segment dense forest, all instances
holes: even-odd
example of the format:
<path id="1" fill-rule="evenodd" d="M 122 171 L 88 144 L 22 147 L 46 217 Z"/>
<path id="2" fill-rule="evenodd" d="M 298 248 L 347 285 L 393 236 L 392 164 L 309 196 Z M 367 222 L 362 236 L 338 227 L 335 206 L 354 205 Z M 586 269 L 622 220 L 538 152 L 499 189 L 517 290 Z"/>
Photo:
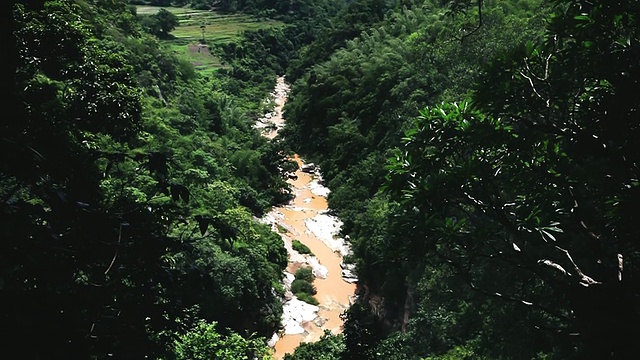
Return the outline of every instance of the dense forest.
<path id="1" fill-rule="evenodd" d="M 20 1 L 13 6 L 10 94 L 1 131 L 2 165 L 0 181 L 2 234 L 0 290 L 2 301 L 3 348 L 21 358 L 209 358 L 214 353 L 243 358 L 269 354 L 264 339 L 280 327 L 282 275 L 288 259 L 280 237 L 253 219 L 274 204 L 288 201 L 290 196 L 285 174 L 298 166 L 286 159 L 281 145 L 269 143 L 251 128 L 277 72 L 266 67 L 252 69 L 266 85 L 224 74 L 213 77 L 199 77 L 193 67 L 161 46 L 156 36 L 145 31 L 134 9 L 121 1 Z M 24 339 L 31 339 L 37 344 L 25 346 Z"/>
<path id="2" fill-rule="evenodd" d="M 26 358 L 270 359 L 266 339 L 279 329 L 287 254 L 280 237 L 255 219 L 276 205 L 287 203 L 292 195 L 286 179 L 297 166 L 288 156 L 295 151 L 321 167 L 332 211 L 342 219 L 358 276 L 358 299 L 344 314 L 344 331 L 301 346 L 284 359 L 632 359 L 640 355 L 634 342 L 640 320 L 640 235 L 636 225 L 640 195 L 640 97 L 640 1 L 528 0 L 321 0 L 165 0 L 12 0 L 5 65 L 9 87 L 0 134 L 0 289 L 3 350 Z M 179 22 L 168 10 L 141 16 L 134 5 L 175 6 L 279 20 L 283 26 L 244 32 L 238 39 L 210 47 L 224 66 L 204 74 L 163 45 Z M 286 129 L 273 141 L 265 140 L 251 124 L 272 105 L 264 102 L 280 74 L 293 86 L 285 107 Z"/>
<path id="3" fill-rule="evenodd" d="M 570 1 L 427 1 L 397 4 L 353 40 L 320 38 L 300 51 L 302 64 L 306 54 L 331 53 L 303 70 L 291 66 L 289 80 L 296 80 L 286 110 L 289 142 L 320 165 L 332 190 L 329 203 L 345 222 L 345 232 L 350 236 L 361 287 L 359 302 L 348 311 L 342 338 L 302 347 L 291 359 L 319 359 L 318 352 L 332 353 L 331 359 L 481 359 L 630 359 L 638 356 L 632 333 L 640 319 L 638 276 L 637 208 L 638 189 L 638 98 L 632 95 L 639 84 L 638 2 Z M 336 49 L 323 44 L 345 44 Z"/>

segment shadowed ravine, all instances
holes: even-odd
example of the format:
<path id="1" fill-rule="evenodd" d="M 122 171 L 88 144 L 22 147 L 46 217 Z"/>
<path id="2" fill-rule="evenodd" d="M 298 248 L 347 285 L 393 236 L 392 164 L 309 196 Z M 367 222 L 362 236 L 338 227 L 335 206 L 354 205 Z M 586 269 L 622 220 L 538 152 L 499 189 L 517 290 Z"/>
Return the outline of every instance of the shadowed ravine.
<path id="1" fill-rule="evenodd" d="M 305 162 L 296 154 L 295 158 L 300 168 L 295 174 L 294 180 L 288 180 L 296 197 L 287 205 L 275 208 L 261 220 L 272 224 L 273 230 L 279 232 L 283 239 L 289 255 L 289 262 L 285 284 L 288 288 L 297 269 L 302 266 L 312 267 L 316 276 L 314 283 L 317 290 L 316 299 L 320 302 L 317 307 L 304 303 L 287 291 L 287 301 L 284 305 L 283 325 L 285 331 L 274 336 L 270 343 L 274 350 L 275 359 L 282 359 L 286 353 L 292 353 L 300 343 L 317 341 L 327 329 L 334 333 L 341 333 L 343 321 L 340 316 L 353 299 L 356 285 L 343 279 L 341 263 L 348 250 L 343 239 L 339 237 L 341 222 L 337 218 L 327 214 L 328 208 L 326 197 L 329 190 L 320 184 L 321 176 L 318 169 L 301 171 Z M 263 134 L 272 140 L 284 123 L 282 116 L 282 107 L 286 101 L 287 89 L 283 78 L 279 78 L 275 89 L 276 107 L 272 113 L 258 122 L 256 126 L 263 129 Z M 315 256 L 303 255 L 293 250 L 291 245 L 293 239 L 297 239 L 308 247 Z"/>

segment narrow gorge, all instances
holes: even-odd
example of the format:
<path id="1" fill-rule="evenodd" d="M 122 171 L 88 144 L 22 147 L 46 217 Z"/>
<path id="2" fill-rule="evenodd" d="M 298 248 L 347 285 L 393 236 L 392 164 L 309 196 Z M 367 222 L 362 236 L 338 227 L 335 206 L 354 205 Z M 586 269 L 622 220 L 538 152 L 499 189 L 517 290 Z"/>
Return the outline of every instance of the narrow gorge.
<path id="1" fill-rule="evenodd" d="M 283 316 L 283 330 L 271 339 L 270 344 L 277 359 L 281 359 L 288 353 L 292 353 L 300 343 L 317 341 L 328 330 L 335 334 L 341 332 L 343 323 L 341 316 L 355 298 L 356 279 L 349 266 L 343 263 L 343 257 L 349 253 L 348 244 L 340 236 L 341 220 L 329 214 L 327 199 L 329 189 L 323 186 L 320 169 L 312 164 L 308 164 L 296 154 L 294 159 L 298 162 L 299 168 L 289 181 L 295 197 L 288 205 L 272 209 L 261 221 L 271 224 L 273 229 L 281 235 L 289 256 L 289 264 L 286 271 L 285 286 L 287 290 Z M 276 105 L 274 110 L 256 123 L 256 127 L 261 129 L 264 136 L 272 140 L 284 125 L 282 109 L 287 99 L 288 87 L 283 77 L 279 77 L 273 95 Z M 296 271 L 301 267 L 311 267 L 315 276 L 314 285 L 317 291 L 315 297 L 319 303 L 316 307 L 299 299 L 289 290 Z M 302 254 L 293 249 L 292 242 L 297 239 L 311 250 L 311 254 Z"/>

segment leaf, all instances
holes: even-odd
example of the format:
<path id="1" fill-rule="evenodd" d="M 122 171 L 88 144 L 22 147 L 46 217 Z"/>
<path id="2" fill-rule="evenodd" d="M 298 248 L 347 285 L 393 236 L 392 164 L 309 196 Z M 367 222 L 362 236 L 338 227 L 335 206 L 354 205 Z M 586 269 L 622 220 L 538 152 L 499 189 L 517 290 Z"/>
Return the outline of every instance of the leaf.
<path id="1" fill-rule="evenodd" d="M 171 196 L 173 201 L 176 202 L 179 200 L 180 196 L 180 185 L 170 185 Z"/>
<path id="2" fill-rule="evenodd" d="M 179 184 L 171 184 L 170 187 L 172 200 L 178 202 L 181 198 L 185 203 L 189 203 L 190 194 L 189 190 L 184 186 Z"/>
<path id="3" fill-rule="evenodd" d="M 545 241 L 550 240 L 554 242 L 556 241 L 556 238 L 549 232 L 543 229 L 539 229 L 539 231 L 543 237 L 543 238 Z"/>
<path id="4" fill-rule="evenodd" d="M 165 175 L 168 173 L 167 161 L 167 157 L 163 154 L 159 152 L 153 152 L 149 154 L 148 168 L 151 173 L 156 172 Z"/>
<path id="5" fill-rule="evenodd" d="M 527 56 L 531 56 L 533 53 L 535 49 L 535 46 L 533 42 L 532 41 L 528 41 L 525 45 L 525 53 Z"/>
<path id="6" fill-rule="evenodd" d="M 580 21 L 584 21 L 588 22 L 592 20 L 591 19 L 588 15 L 584 14 L 582 14 L 574 17 L 574 20 Z"/>
<path id="7" fill-rule="evenodd" d="M 207 230 L 208 226 L 212 219 L 206 218 L 200 215 L 196 215 L 195 218 L 197 222 L 198 220 L 198 225 L 201 235 L 203 235 L 204 236 Z"/>
<path id="8" fill-rule="evenodd" d="M 183 200 L 185 203 L 189 203 L 190 193 L 188 189 L 186 187 L 182 186 L 181 185 L 181 190 L 180 195 Z"/>

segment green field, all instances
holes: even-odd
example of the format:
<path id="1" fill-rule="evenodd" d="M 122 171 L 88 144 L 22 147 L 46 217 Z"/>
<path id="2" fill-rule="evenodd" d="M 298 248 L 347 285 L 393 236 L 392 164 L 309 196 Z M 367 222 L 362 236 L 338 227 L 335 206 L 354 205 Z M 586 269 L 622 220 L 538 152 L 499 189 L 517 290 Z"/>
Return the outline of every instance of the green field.
<path id="1" fill-rule="evenodd" d="M 261 19 L 245 14 L 224 14 L 213 11 L 196 10 L 187 8 L 163 7 L 178 17 L 180 25 L 170 33 L 174 38 L 170 40 L 164 40 L 177 55 L 190 61 L 200 71 L 210 72 L 224 65 L 212 54 L 206 46 L 202 46 L 203 39 L 205 44 L 211 47 L 238 39 L 243 31 L 261 29 L 282 26 L 283 22 L 267 19 Z M 148 6 L 137 6 L 137 13 L 141 15 L 148 15 L 155 14 L 162 7 Z"/>

